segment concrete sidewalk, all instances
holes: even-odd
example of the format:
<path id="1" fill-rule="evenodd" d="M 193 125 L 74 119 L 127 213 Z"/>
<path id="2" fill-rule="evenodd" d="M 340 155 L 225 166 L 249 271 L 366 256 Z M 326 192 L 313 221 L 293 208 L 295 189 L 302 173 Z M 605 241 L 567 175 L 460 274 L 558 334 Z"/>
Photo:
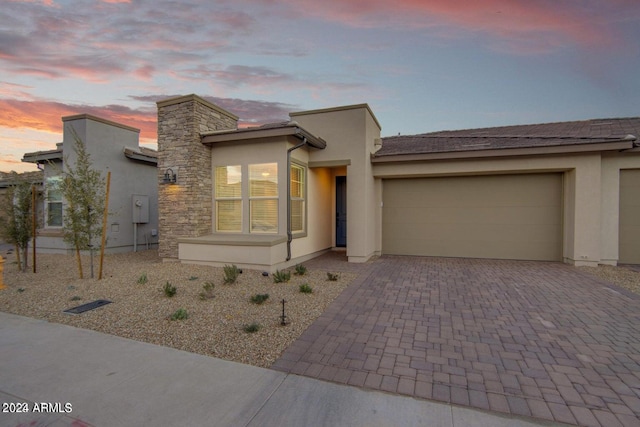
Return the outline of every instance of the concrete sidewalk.
<path id="1" fill-rule="evenodd" d="M 224 426 L 487 426 L 492 427 L 550 425 L 481 411 L 331 383 L 218 359 L 72 327 L 0 312 L 0 426 L 32 425 L 36 426 L 173 426 L 177 425 Z M 17 407 L 28 409 L 28 413 L 6 413 L 17 406 L 8 404 L 23 403 Z M 33 412 L 38 407 L 52 412 Z"/>

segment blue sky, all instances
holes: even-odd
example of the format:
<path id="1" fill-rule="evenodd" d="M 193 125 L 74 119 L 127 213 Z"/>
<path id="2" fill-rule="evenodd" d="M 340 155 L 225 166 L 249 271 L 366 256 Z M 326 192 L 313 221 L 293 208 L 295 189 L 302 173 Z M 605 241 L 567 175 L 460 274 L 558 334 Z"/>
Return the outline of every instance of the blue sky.
<path id="1" fill-rule="evenodd" d="M 0 171 L 34 170 L 34 166 L 19 162 L 25 152 L 52 149 L 61 139 L 63 116 L 85 112 L 141 129 L 141 143 L 153 147 L 156 137 L 156 102 L 167 97 L 195 93 L 240 116 L 241 126 L 286 120 L 289 112 L 368 102 L 382 126 L 382 135 L 411 134 L 442 130 L 640 115 L 640 3 L 636 0 L 395 0 L 312 0 L 5 0 L 0 11 Z"/>

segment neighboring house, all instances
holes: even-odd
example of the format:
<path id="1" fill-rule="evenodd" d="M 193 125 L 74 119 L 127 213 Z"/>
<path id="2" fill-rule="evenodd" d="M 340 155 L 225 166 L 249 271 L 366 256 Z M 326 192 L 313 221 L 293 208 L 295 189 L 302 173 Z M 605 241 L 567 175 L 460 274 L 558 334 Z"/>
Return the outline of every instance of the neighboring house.
<path id="1" fill-rule="evenodd" d="M 157 247 L 158 235 L 157 182 L 157 151 L 138 146 L 139 130 L 131 127 L 86 114 L 62 117 L 63 127 L 63 141 L 53 150 L 34 152 L 25 154 L 22 161 L 36 163 L 44 173 L 43 206 L 36 244 L 39 251 L 46 253 L 66 252 L 70 247 L 63 241 L 63 218 L 66 202 L 55 186 L 62 179 L 61 172 L 69 165 L 74 168 L 75 157 L 75 133 L 85 145 L 91 158 L 92 168 L 100 171 L 106 180 L 108 170 L 111 172 L 106 252 L 124 252 Z M 101 239 L 97 235 L 96 243 Z"/>
<path id="2" fill-rule="evenodd" d="M 236 116 L 193 94 L 158 102 L 158 156 L 160 227 L 159 256 L 190 263 L 229 264 L 272 271 L 309 259 L 331 249 L 345 247 L 349 262 L 363 262 L 379 254 L 561 261 L 577 265 L 640 263 L 640 149 L 636 147 L 640 130 L 640 118 L 597 120 L 431 133 L 421 135 L 380 138 L 381 127 L 367 104 L 291 113 L 291 121 L 238 130 Z"/>

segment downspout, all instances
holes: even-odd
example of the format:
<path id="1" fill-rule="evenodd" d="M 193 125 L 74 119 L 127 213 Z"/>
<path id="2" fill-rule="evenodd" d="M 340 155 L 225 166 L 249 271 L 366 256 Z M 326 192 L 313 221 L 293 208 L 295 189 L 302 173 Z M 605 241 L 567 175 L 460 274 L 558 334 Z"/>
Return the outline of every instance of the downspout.
<path id="1" fill-rule="evenodd" d="M 307 144 L 307 140 L 304 136 L 301 142 L 295 146 L 288 149 L 287 152 L 287 256 L 285 261 L 289 261 L 291 258 L 291 243 L 293 239 L 291 228 L 291 152 L 304 146 Z"/>

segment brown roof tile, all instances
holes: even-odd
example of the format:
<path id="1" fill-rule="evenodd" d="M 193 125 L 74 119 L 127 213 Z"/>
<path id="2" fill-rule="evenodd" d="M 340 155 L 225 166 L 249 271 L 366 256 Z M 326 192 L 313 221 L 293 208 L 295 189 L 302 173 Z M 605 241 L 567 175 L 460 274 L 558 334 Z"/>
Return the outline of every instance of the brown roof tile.
<path id="1" fill-rule="evenodd" d="M 640 141 L 640 117 L 630 118 L 598 119 L 581 121 L 509 126 L 451 131 L 443 131 L 414 135 L 401 135 L 382 138 L 382 148 L 376 152 L 375 157 L 411 154 L 422 154 L 519 148 L 529 148 L 588 144 L 614 142 L 624 140 L 629 134 Z"/>

